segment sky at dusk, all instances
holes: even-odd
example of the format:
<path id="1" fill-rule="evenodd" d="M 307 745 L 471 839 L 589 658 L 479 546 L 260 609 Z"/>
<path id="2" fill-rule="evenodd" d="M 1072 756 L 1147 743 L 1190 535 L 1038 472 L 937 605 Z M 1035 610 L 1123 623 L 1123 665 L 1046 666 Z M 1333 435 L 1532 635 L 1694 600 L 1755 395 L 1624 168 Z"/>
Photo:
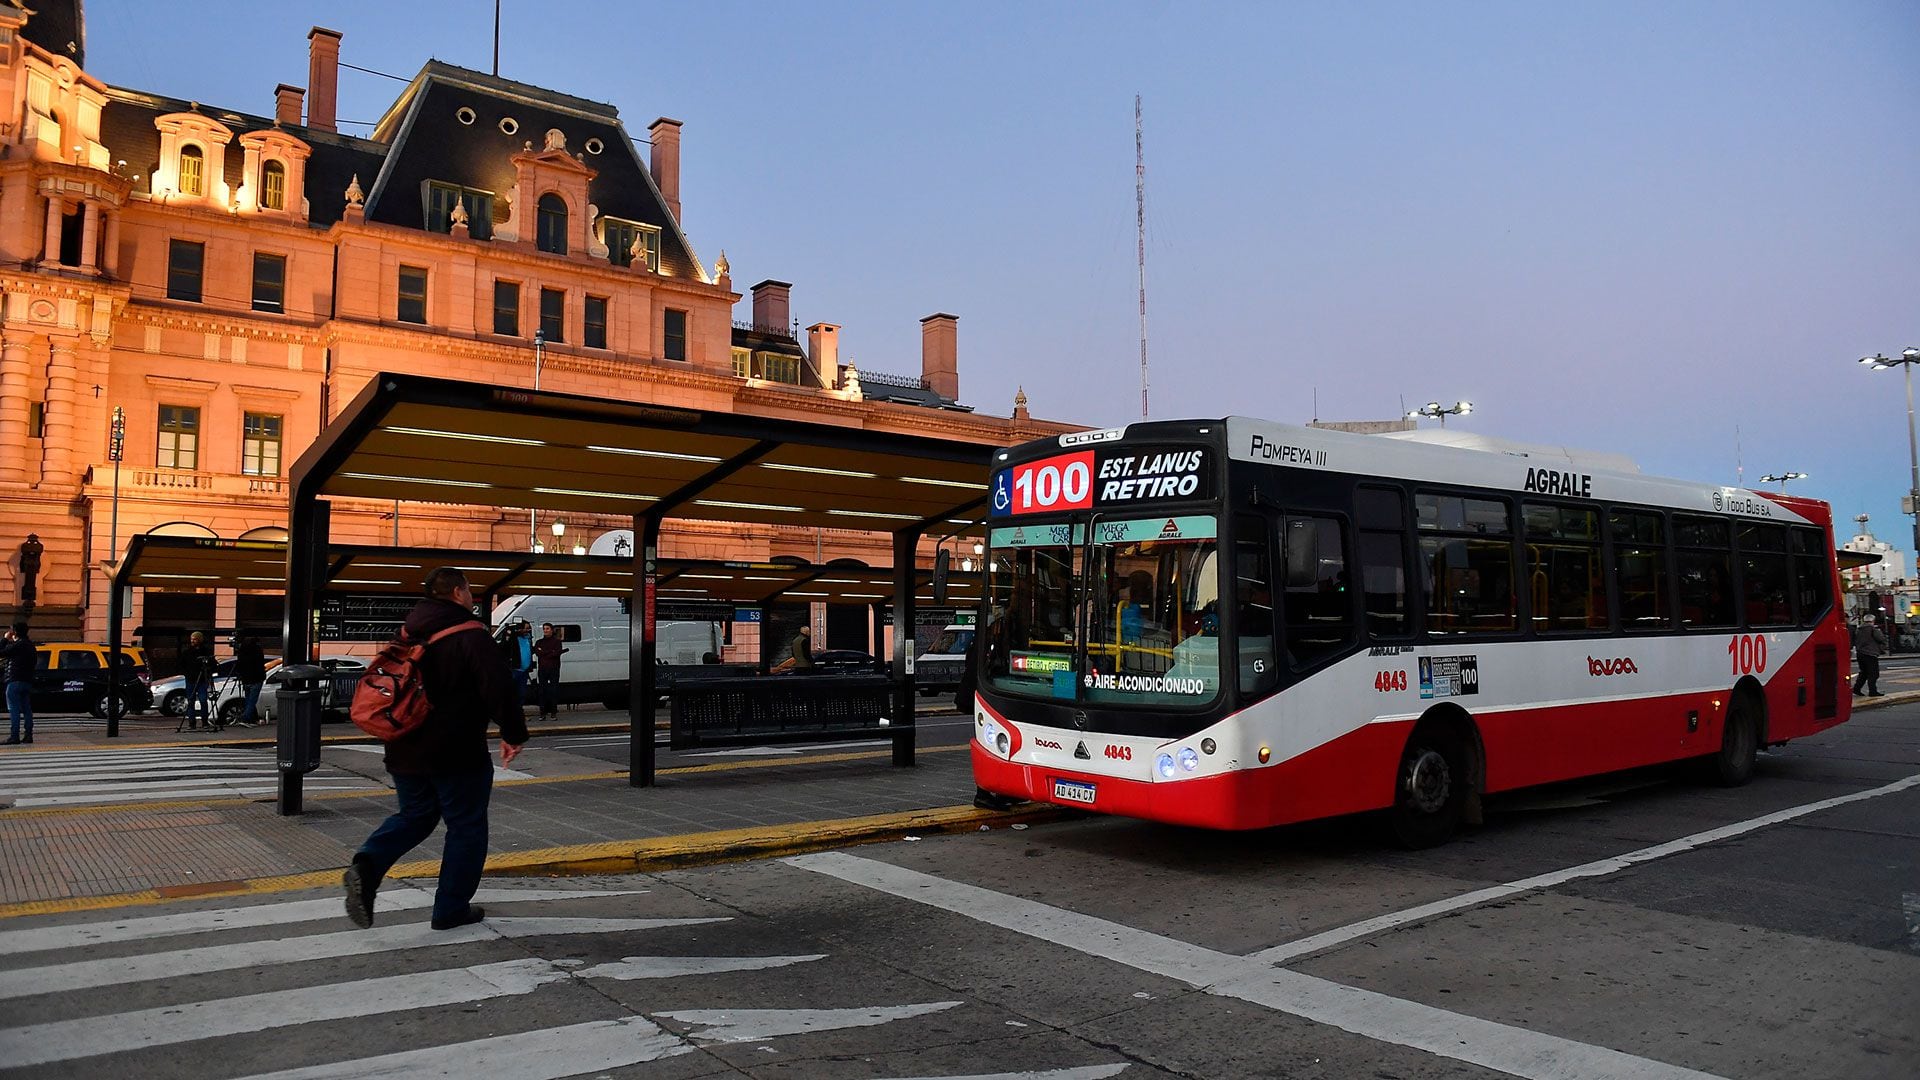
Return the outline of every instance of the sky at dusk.
<path id="1" fill-rule="evenodd" d="M 1790 490 L 1833 501 L 1843 538 L 1864 511 L 1876 535 L 1910 554 L 1912 530 L 1898 503 L 1911 482 L 1902 373 L 1864 371 L 1859 356 L 1920 345 L 1920 11 L 1913 1 L 1638 3 L 675 3 L 504 0 L 501 75 L 618 106 L 631 136 L 663 114 L 683 121 L 683 226 L 708 267 L 724 248 L 738 289 L 768 277 L 792 282 L 795 318 L 842 324 L 842 356 L 868 371 L 919 373 L 919 318 L 941 310 L 959 315 L 961 400 L 1003 416 L 1022 385 L 1035 415 L 1107 427 L 1140 417 L 1133 105 L 1144 98 L 1151 412 L 1157 418 L 1246 414 L 1287 422 L 1390 418 L 1429 400 L 1474 402 L 1475 414 L 1449 424 L 1503 438 L 1625 453 L 1658 475 L 1755 486 L 1766 473 L 1807 472 Z M 487 71 L 494 7 L 487 0 L 163 5 L 88 3 L 88 70 L 109 83 L 271 116 L 276 83 L 306 83 L 306 30 L 317 23 L 343 32 L 342 62 L 409 77 L 430 57 Z M 343 69 L 339 117 L 375 121 L 403 84 Z"/>

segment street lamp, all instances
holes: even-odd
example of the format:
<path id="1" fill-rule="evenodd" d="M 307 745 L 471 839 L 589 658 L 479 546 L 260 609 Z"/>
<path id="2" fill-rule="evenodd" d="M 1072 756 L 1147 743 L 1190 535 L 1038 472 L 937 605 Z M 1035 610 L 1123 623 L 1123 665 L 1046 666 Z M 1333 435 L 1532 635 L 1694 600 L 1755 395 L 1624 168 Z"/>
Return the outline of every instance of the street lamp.
<path id="1" fill-rule="evenodd" d="M 1778 474 L 1769 474 L 1760 478 L 1762 482 L 1777 482 L 1781 485 L 1780 489 L 1783 494 L 1786 489 L 1786 483 L 1791 480 L 1808 478 L 1809 474 L 1802 472 L 1786 472 Z"/>
<path id="2" fill-rule="evenodd" d="M 1913 538 L 1916 555 L 1915 574 L 1920 574 L 1920 512 L 1920 476 L 1920 449 L 1916 445 L 1912 377 L 1914 364 L 1920 363 L 1920 347 L 1907 347 L 1897 359 L 1878 354 L 1861 358 L 1859 362 L 1874 370 L 1882 370 L 1901 365 L 1905 373 L 1911 471 L 1910 489 L 1904 511 L 1914 517 Z"/>
<path id="3" fill-rule="evenodd" d="M 534 356 L 533 379 L 533 387 L 537 392 L 540 388 L 544 354 L 544 329 L 536 329 L 533 339 Z M 537 537 L 537 522 L 536 511 L 529 510 L 529 543 L 535 554 L 542 553 L 544 549 Z"/>
<path id="4" fill-rule="evenodd" d="M 1466 415 L 1472 412 L 1472 403 L 1467 401 L 1459 401 L 1450 407 L 1443 407 L 1436 401 L 1409 412 L 1407 418 L 1416 420 L 1421 417 L 1438 418 L 1444 428 L 1447 415 Z"/>
<path id="5" fill-rule="evenodd" d="M 110 540 L 110 559 L 117 563 L 119 556 L 117 537 L 120 465 L 124 455 L 125 431 L 126 424 L 124 409 L 117 405 L 113 410 L 110 428 L 109 457 L 114 466 Z"/>

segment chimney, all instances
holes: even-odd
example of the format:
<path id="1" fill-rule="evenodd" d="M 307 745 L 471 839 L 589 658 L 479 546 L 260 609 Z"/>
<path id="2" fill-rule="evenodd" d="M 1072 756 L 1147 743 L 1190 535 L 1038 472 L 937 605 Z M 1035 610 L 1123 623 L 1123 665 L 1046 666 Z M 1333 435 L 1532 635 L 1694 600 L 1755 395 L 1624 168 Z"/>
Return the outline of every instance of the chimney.
<path id="1" fill-rule="evenodd" d="M 681 222 L 681 207 L 679 183 L 680 173 L 680 121 L 662 117 L 653 122 L 649 129 L 652 140 L 650 159 L 652 176 L 668 206 L 669 211 L 676 222 Z"/>
<path id="2" fill-rule="evenodd" d="M 809 326 L 809 353 L 814 364 L 820 385 L 830 389 L 836 387 L 839 382 L 838 339 L 840 327 L 822 322 Z"/>
<path id="3" fill-rule="evenodd" d="M 305 89 L 282 83 L 276 87 L 275 123 L 285 126 L 300 126 Z"/>
<path id="4" fill-rule="evenodd" d="M 790 332 L 789 296 L 791 287 L 790 283 L 769 279 L 752 286 L 752 321 L 755 328 L 785 334 Z"/>
<path id="5" fill-rule="evenodd" d="M 341 36 L 340 32 L 316 26 L 309 33 L 310 56 L 307 113 L 306 127 L 328 132 L 336 131 L 337 86 L 339 53 Z"/>
<path id="6" fill-rule="evenodd" d="M 958 400 L 957 349 L 957 315 L 937 313 L 921 320 L 922 327 L 923 377 L 928 387 L 945 398 Z"/>

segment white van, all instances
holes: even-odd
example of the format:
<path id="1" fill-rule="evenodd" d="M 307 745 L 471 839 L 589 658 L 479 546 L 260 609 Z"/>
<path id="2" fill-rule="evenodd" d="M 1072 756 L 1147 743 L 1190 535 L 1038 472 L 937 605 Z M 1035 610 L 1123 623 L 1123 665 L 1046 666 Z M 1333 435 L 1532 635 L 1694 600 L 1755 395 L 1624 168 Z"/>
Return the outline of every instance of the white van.
<path id="1" fill-rule="evenodd" d="M 932 695 L 945 690 L 954 690 L 960 686 L 976 633 L 976 612 L 958 612 L 951 623 L 916 657 L 914 679 L 922 695 Z"/>
<path id="2" fill-rule="evenodd" d="M 618 596 L 527 595 L 512 596 L 495 608 L 492 617 L 496 642 L 504 638 L 507 625 L 523 621 L 529 624 L 533 641 L 539 639 L 542 623 L 553 623 L 567 651 L 562 657 L 556 698 L 563 703 L 599 702 L 610 708 L 623 707 L 629 687 L 630 619 Z M 656 622 L 656 664 L 678 666 L 712 665 L 723 655 L 724 627 L 720 622 L 698 621 Z"/>

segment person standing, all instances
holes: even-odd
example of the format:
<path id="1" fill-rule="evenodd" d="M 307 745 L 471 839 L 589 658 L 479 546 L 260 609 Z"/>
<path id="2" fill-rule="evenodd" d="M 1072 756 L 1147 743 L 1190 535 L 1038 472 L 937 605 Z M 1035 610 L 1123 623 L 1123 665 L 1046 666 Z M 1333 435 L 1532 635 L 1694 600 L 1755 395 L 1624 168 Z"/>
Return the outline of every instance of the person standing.
<path id="1" fill-rule="evenodd" d="M 560 672 L 560 656 L 567 651 L 553 623 L 543 623 L 541 639 L 531 645 L 531 649 L 537 668 L 536 672 L 539 707 L 539 720 L 557 719 L 557 688 Z"/>
<path id="2" fill-rule="evenodd" d="M 517 704 L 524 707 L 530 674 L 533 666 L 530 636 L 530 627 L 524 620 L 508 624 L 501 642 L 501 652 L 514 681 Z"/>
<path id="3" fill-rule="evenodd" d="M 236 637 L 234 674 L 242 686 L 244 694 L 244 709 L 240 723 L 247 726 L 256 726 L 259 722 L 257 707 L 260 693 L 265 680 L 265 659 L 262 647 L 255 636 L 249 633 L 242 633 Z"/>
<path id="4" fill-rule="evenodd" d="M 346 915 L 360 929 L 372 927 L 376 894 L 386 872 L 445 821 L 447 830 L 431 918 L 432 929 L 447 930 L 483 920 L 484 909 L 471 903 L 483 872 L 488 843 L 488 810 L 493 773 L 487 735 L 489 724 L 497 724 L 502 744 L 502 765 L 512 762 L 529 737 L 523 716 L 515 704 L 508 667 L 482 624 L 472 616 L 473 595 L 463 572 L 446 566 L 429 573 L 425 596 L 405 618 L 404 635 L 421 643 L 445 631 L 454 630 L 425 649 L 418 663 L 429 712 L 421 726 L 386 744 L 385 764 L 393 780 L 399 807 L 362 843 L 343 876 Z"/>
<path id="5" fill-rule="evenodd" d="M 793 654 L 793 672 L 802 675 L 809 675 L 813 673 L 813 627 L 803 626 L 797 634 L 793 635 L 793 643 L 787 647 L 787 651 Z"/>
<path id="6" fill-rule="evenodd" d="M 190 635 L 189 645 L 181 654 L 183 673 L 187 683 L 188 703 L 188 730 L 197 730 L 204 721 L 208 728 L 212 726 L 211 695 L 215 662 L 212 649 L 203 633 L 196 631 Z"/>
<path id="7" fill-rule="evenodd" d="M 1887 652 L 1887 638 L 1874 615 L 1866 615 L 1859 621 L 1855 634 L 1855 649 L 1859 669 L 1852 686 L 1852 694 L 1861 696 L 1864 685 L 1867 689 L 1866 697 L 1883 696 L 1877 685 L 1881 656 Z"/>
<path id="8" fill-rule="evenodd" d="M 6 746 L 33 742 L 33 717 L 31 705 L 31 692 L 37 664 L 37 647 L 31 639 L 28 624 L 24 622 L 15 622 L 5 635 L 4 645 L 0 647 L 0 659 L 4 659 L 6 668 L 5 696 L 10 722 L 10 735 L 5 741 Z"/>

